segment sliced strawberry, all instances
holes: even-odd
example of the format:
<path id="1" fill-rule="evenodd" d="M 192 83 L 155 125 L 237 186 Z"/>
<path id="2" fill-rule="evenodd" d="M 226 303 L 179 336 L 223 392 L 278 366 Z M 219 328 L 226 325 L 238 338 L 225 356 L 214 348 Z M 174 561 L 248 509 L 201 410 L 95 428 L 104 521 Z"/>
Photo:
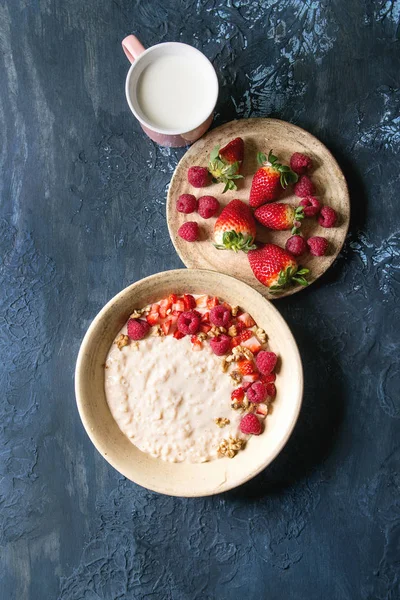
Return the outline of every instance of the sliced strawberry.
<path id="1" fill-rule="evenodd" d="M 219 301 L 217 297 L 213 297 L 209 296 L 207 300 L 207 308 L 211 310 L 213 308 L 219 304 Z"/>
<path id="2" fill-rule="evenodd" d="M 179 297 L 175 294 L 170 294 L 168 297 L 168 299 L 171 305 L 177 302 L 178 298 Z"/>
<path id="3" fill-rule="evenodd" d="M 259 373 L 252 373 L 243 376 L 243 382 L 252 383 L 259 380 Z"/>
<path id="4" fill-rule="evenodd" d="M 244 396 L 245 390 L 242 388 L 244 387 L 239 387 L 232 391 L 231 395 L 231 399 L 234 400 L 241 402 L 244 398 Z"/>
<path id="5" fill-rule="evenodd" d="M 242 359 L 237 362 L 237 365 L 239 370 L 242 375 L 248 375 L 252 374 L 256 372 L 256 368 L 254 362 L 246 359 Z"/>
<path id="6" fill-rule="evenodd" d="M 253 332 L 247 329 L 246 329 L 241 333 L 240 337 L 242 342 L 244 342 L 252 337 L 253 337 Z"/>
<path id="7" fill-rule="evenodd" d="M 267 416 L 268 412 L 268 407 L 266 404 L 262 403 L 256 405 L 257 407 L 255 412 L 256 412 L 257 416 L 258 414 L 261 418 L 265 418 Z"/>
<path id="8" fill-rule="evenodd" d="M 192 348 L 194 351 L 198 351 L 202 349 L 203 348 L 203 344 L 202 343 L 198 338 L 198 337 L 194 335 L 194 336 L 191 337 L 192 347 Z"/>
<path id="9" fill-rule="evenodd" d="M 179 298 L 172 306 L 173 311 L 182 312 L 186 310 L 185 308 L 185 304 L 183 299 Z"/>
<path id="10" fill-rule="evenodd" d="M 161 300 L 159 304 L 159 314 L 161 318 L 165 318 L 167 315 L 167 311 L 171 309 L 172 304 L 168 298 Z"/>
<path id="11" fill-rule="evenodd" d="M 249 328 L 254 326 L 256 324 L 250 314 L 245 312 L 236 318 L 245 325 L 245 327 Z"/>
<path id="12" fill-rule="evenodd" d="M 185 334 L 184 334 L 178 330 L 176 330 L 173 335 L 174 338 L 177 339 L 183 339 L 181 338 L 185 337 Z"/>
<path id="13" fill-rule="evenodd" d="M 196 307 L 196 301 L 194 297 L 192 295 L 188 294 L 184 294 L 183 296 L 183 300 L 185 307 L 185 311 L 191 310 L 192 309 Z"/>
<path id="14" fill-rule="evenodd" d="M 170 329 L 171 323 L 168 319 L 161 324 L 161 328 L 164 334 L 164 335 L 168 335 Z"/>
<path id="15" fill-rule="evenodd" d="M 159 314 L 154 312 L 150 312 L 147 316 L 146 319 L 149 325 L 153 326 L 159 323 Z"/>
<path id="16" fill-rule="evenodd" d="M 207 307 L 207 303 L 208 297 L 207 295 L 201 295 L 203 296 L 199 296 L 196 300 L 196 306 L 201 308 L 205 308 Z"/>
<path id="17" fill-rule="evenodd" d="M 227 308 L 230 312 L 232 311 L 232 307 L 229 303 L 225 302 L 223 302 L 222 305 Z"/>
<path id="18" fill-rule="evenodd" d="M 207 334 L 211 329 L 211 325 L 203 323 L 200 326 L 200 331 Z"/>
<path id="19" fill-rule="evenodd" d="M 210 315 L 209 311 L 205 312 L 204 312 L 201 318 L 202 323 L 203 322 L 207 322 L 208 324 L 209 320 L 209 315 Z"/>
<path id="20" fill-rule="evenodd" d="M 241 339 L 240 335 L 233 337 L 231 341 L 232 347 L 235 347 L 241 344 Z"/>
<path id="21" fill-rule="evenodd" d="M 258 353 L 262 348 L 262 346 L 257 338 L 253 335 L 244 341 L 242 341 L 242 345 L 247 348 L 254 354 Z M 246 334 L 246 331 L 241 334 L 241 338 L 245 332 Z"/>

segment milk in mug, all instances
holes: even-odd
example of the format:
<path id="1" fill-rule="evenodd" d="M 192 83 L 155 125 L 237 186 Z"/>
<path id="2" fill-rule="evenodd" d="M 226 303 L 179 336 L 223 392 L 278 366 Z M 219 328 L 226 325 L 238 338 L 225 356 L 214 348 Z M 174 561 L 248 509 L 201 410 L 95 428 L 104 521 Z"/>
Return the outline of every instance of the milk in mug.
<path id="1" fill-rule="evenodd" d="M 158 57 L 145 67 L 138 80 L 137 87 L 137 101 L 145 119 L 155 128 L 173 131 L 189 131 L 199 125 L 213 110 L 215 99 L 212 92 L 213 86 L 209 69 L 205 68 L 203 62 L 195 57 L 189 57 L 176 54 L 168 54 Z"/>

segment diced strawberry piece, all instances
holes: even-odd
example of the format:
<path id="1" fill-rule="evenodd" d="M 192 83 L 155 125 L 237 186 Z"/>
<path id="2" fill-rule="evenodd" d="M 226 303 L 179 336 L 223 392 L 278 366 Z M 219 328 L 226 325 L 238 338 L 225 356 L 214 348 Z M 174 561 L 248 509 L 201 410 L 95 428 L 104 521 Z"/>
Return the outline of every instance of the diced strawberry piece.
<path id="1" fill-rule="evenodd" d="M 262 403 L 258 404 L 257 403 L 256 414 L 258 415 L 262 418 L 264 418 L 267 416 L 268 412 L 268 407 L 266 404 Z"/>
<path id="2" fill-rule="evenodd" d="M 242 359 L 237 362 L 237 365 L 239 370 L 242 375 L 249 375 L 255 373 L 256 369 L 254 362 L 246 359 Z"/>
<path id="3" fill-rule="evenodd" d="M 176 330 L 173 335 L 174 338 L 177 339 L 181 339 L 186 336 L 178 330 Z"/>
<path id="4" fill-rule="evenodd" d="M 211 310 L 213 308 L 219 304 L 219 301 L 217 297 L 213 297 L 209 296 L 207 300 L 207 308 Z"/>
<path id="5" fill-rule="evenodd" d="M 228 303 L 224 301 L 222 304 L 225 308 L 226 307 L 231 313 L 232 311 L 232 306 Z"/>
<path id="6" fill-rule="evenodd" d="M 253 354 L 257 354 L 262 348 L 262 346 L 257 338 L 254 335 L 244 341 L 242 341 L 242 345 L 250 350 Z M 243 334 L 243 333 L 247 333 L 245 332 L 244 331 L 241 335 L 242 338 Z"/>
<path id="7" fill-rule="evenodd" d="M 235 347 L 241 344 L 241 339 L 240 335 L 239 335 L 232 338 L 232 347 Z"/>
<path id="8" fill-rule="evenodd" d="M 240 336 L 242 343 L 251 338 L 252 336 L 253 338 L 253 332 L 247 329 L 245 329 L 241 334 Z"/>
<path id="9" fill-rule="evenodd" d="M 259 380 L 259 373 L 252 373 L 243 376 L 243 382 L 252 383 Z"/>
<path id="10" fill-rule="evenodd" d="M 168 300 L 170 299 L 164 299 L 160 301 L 159 306 L 159 314 L 161 318 L 165 318 L 167 315 L 167 311 L 171 309 L 172 303 Z"/>
<path id="11" fill-rule="evenodd" d="M 158 324 L 159 320 L 159 314 L 154 312 L 150 312 L 147 316 L 146 319 L 149 325 L 153 326 L 154 325 Z"/>
<path id="12" fill-rule="evenodd" d="M 198 337 L 194 335 L 194 336 L 191 337 L 192 346 L 192 350 L 197 351 L 201 350 L 203 348 L 203 344 L 202 343 L 198 338 Z"/>
<path id="13" fill-rule="evenodd" d="M 234 390 L 233 390 L 231 394 L 231 398 L 234 402 L 234 400 L 241 402 L 244 398 L 244 395 L 245 391 L 243 387 L 239 387 Z"/>
<path id="14" fill-rule="evenodd" d="M 237 317 L 238 320 L 243 323 L 248 328 L 252 327 L 256 324 L 250 314 L 245 312 Z"/>
<path id="15" fill-rule="evenodd" d="M 200 331 L 207 334 L 211 329 L 211 325 L 210 325 L 203 323 L 200 326 Z"/>
<path id="16" fill-rule="evenodd" d="M 151 305 L 150 312 L 151 313 L 158 313 L 159 311 L 159 305 L 158 303 L 154 303 Z"/>
<path id="17" fill-rule="evenodd" d="M 199 296 L 196 300 L 196 306 L 202 308 L 206 308 L 207 306 L 208 295 L 204 295 L 203 296 Z"/>
<path id="18" fill-rule="evenodd" d="M 174 311 L 181 312 L 185 311 L 185 304 L 183 299 L 178 299 L 172 306 L 172 308 Z"/>
<path id="19" fill-rule="evenodd" d="M 170 329 L 171 323 L 168 319 L 166 321 L 161 324 L 161 328 L 164 334 L 164 335 L 168 335 Z"/>
<path id="20" fill-rule="evenodd" d="M 175 294 L 170 294 L 168 297 L 168 301 L 170 302 L 170 306 L 171 305 L 177 302 L 178 298 L 179 297 Z"/>
<path id="21" fill-rule="evenodd" d="M 194 297 L 192 295 L 188 294 L 184 294 L 183 296 L 183 300 L 185 307 L 185 311 L 191 310 L 192 309 L 196 307 L 196 301 Z"/>
<path id="22" fill-rule="evenodd" d="M 203 313 L 202 318 L 201 316 L 201 321 L 203 322 L 207 322 L 208 324 L 209 320 L 209 314 L 210 314 L 208 310 L 207 312 Z"/>

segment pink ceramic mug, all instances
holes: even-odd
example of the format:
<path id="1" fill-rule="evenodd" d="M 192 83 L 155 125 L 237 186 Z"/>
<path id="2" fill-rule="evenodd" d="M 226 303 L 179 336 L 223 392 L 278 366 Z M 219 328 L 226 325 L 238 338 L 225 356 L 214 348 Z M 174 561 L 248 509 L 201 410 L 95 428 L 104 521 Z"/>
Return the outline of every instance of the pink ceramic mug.
<path id="1" fill-rule="evenodd" d="M 146 134 L 154 141 L 162 146 L 177 147 L 188 145 L 200 138 L 210 127 L 219 90 L 217 77 L 211 62 L 198 50 L 189 45 L 176 42 L 162 43 L 151 47 L 146 50 L 135 36 L 131 35 L 123 40 L 122 44 L 124 52 L 132 64 L 127 75 L 125 88 L 127 101 L 131 110 L 140 123 Z"/>

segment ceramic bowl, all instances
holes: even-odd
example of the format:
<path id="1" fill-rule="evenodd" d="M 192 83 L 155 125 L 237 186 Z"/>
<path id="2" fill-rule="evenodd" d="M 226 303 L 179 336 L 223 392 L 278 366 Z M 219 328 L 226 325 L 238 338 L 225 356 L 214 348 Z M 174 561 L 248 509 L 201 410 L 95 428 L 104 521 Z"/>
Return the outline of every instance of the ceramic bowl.
<path id="1" fill-rule="evenodd" d="M 79 352 L 75 375 L 75 387 L 78 409 L 84 426 L 95 447 L 109 463 L 123 475 L 137 484 L 154 491 L 174 496 L 197 497 L 215 494 L 231 489 L 251 479 L 269 465 L 285 445 L 295 425 L 301 405 L 303 389 L 303 375 L 301 361 L 295 340 L 283 318 L 270 302 L 249 286 L 234 278 L 211 271 L 182 269 L 163 272 L 143 279 L 126 288 L 109 301 L 96 317 L 86 333 Z M 244 450 L 231 459 L 225 457 L 201 464 L 171 463 L 150 456 L 140 451 L 120 430 L 113 418 L 106 402 L 104 387 L 104 366 L 107 354 L 117 334 L 135 307 L 147 305 L 173 292 L 179 294 L 187 293 L 215 295 L 248 311 L 269 336 L 269 347 L 281 357 L 280 366 L 276 384 L 278 391 L 272 414 L 267 417 L 265 430 L 262 435 L 251 437 Z"/>

